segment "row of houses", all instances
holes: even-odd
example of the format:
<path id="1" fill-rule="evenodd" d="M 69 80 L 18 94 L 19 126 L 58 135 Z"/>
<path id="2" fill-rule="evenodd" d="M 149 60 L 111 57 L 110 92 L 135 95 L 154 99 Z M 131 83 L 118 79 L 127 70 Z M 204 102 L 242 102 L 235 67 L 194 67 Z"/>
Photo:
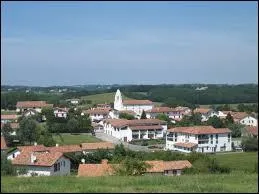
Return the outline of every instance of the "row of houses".
<path id="1" fill-rule="evenodd" d="M 83 143 L 79 145 L 71 145 L 51 147 L 46 147 L 43 145 L 25 146 L 21 146 L 9 153 L 7 153 L 7 159 L 11 160 L 12 164 L 16 167 L 20 167 L 25 168 L 27 172 L 20 176 L 55 176 L 70 175 L 71 167 L 71 163 L 70 158 L 64 155 L 64 153 L 80 153 L 87 154 L 98 149 L 114 149 L 113 144 L 106 142 L 102 142 L 98 143 Z M 144 161 L 151 166 L 147 169 L 146 174 L 173 175 L 180 175 L 185 168 L 189 168 L 193 165 L 187 160 L 177 161 L 160 161 L 157 160 L 153 161 Z M 109 164 L 107 159 L 103 159 L 101 164 L 86 164 L 83 162 L 79 165 L 78 172 L 78 176 L 103 176 L 114 175 L 115 171 L 112 165 L 118 166 L 121 164 Z M 1 136 L 1 152 L 6 152 L 8 148 L 5 144 L 5 139 Z"/>

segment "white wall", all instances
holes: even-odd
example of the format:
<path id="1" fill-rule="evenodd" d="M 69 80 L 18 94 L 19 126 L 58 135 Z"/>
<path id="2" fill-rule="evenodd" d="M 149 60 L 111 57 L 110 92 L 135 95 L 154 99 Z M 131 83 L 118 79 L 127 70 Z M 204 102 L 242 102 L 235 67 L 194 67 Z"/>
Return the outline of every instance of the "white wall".
<path id="1" fill-rule="evenodd" d="M 123 109 L 126 110 L 131 110 L 140 115 L 141 115 L 143 110 L 146 111 L 151 109 L 155 106 L 153 105 L 123 105 Z"/>
<path id="2" fill-rule="evenodd" d="M 246 125 L 249 126 L 257 126 L 258 124 L 258 123 L 257 119 L 254 118 L 250 116 L 245 117 L 244 119 L 240 120 L 240 124 Z"/>
<path id="3" fill-rule="evenodd" d="M 17 149 L 18 150 L 15 150 L 7 154 L 7 158 L 8 160 L 12 160 L 17 157 L 20 153 L 21 152 Z"/>
<path id="4" fill-rule="evenodd" d="M 54 115 L 57 117 L 62 118 L 66 118 L 67 116 L 67 112 L 64 111 L 54 110 Z"/>

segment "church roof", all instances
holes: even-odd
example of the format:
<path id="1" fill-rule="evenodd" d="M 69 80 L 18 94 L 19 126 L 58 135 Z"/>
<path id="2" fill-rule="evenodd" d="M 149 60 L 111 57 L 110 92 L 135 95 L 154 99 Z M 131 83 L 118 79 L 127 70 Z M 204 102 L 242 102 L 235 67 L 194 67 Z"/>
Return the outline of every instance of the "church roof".
<path id="1" fill-rule="evenodd" d="M 152 101 L 148 100 L 123 100 L 123 104 L 126 105 L 151 105 L 154 103 Z"/>

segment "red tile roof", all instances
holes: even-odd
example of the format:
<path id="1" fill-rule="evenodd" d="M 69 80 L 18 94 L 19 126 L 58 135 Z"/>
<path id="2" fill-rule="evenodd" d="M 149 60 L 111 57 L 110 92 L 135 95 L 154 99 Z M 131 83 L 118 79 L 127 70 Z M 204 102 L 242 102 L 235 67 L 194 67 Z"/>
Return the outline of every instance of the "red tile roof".
<path id="1" fill-rule="evenodd" d="M 123 100 L 123 104 L 126 105 L 151 105 L 154 103 L 152 101 L 148 100 Z"/>
<path id="2" fill-rule="evenodd" d="M 246 130 L 253 135 L 258 136 L 258 127 L 250 126 L 246 126 Z"/>
<path id="3" fill-rule="evenodd" d="M 197 146 L 199 144 L 187 142 L 186 143 L 182 142 L 177 142 L 179 143 L 175 143 L 174 145 L 183 147 L 190 148 Z"/>
<path id="4" fill-rule="evenodd" d="M 146 161 L 146 163 L 151 165 L 151 167 L 147 169 L 147 172 L 164 172 L 166 170 L 178 170 L 186 168 L 190 168 L 192 165 L 188 160 L 174 161 L 167 161 L 158 160 L 154 161 Z"/>
<path id="5" fill-rule="evenodd" d="M 105 121 L 106 123 L 110 123 L 112 126 L 116 127 L 133 126 L 137 126 L 144 125 L 148 126 L 153 125 L 165 125 L 166 123 L 166 121 L 164 121 L 157 119 L 136 119 L 132 120 L 120 119 L 106 119 Z"/>
<path id="6" fill-rule="evenodd" d="M 86 112 L 88 114 L 108 114 L 109 113 L 111 109 L 109 108 L 93 108 L 95 109 L 90 109 L 83 112 Z"/>
<path id="7" fill-rule="evenodd" d="M 171 128 L 167 130 L 170 132 L 176 132 L 192 134 L 219 134 L 226 133 L 230 133 L 232 132 L 228 129 L 226 128 L 219 128 L 215 129 L 214 127 L 210 126 L 192 126 L 190 127 L 181 127 Z"/>
<path id="8" fill-rule="evenodd" d="M 33 145 L 31 146 L 18 146 L 17 148 L 22 152 L 27 152 L 42 151 L 46 151 L 48 148 L 43 145 Z"/>
<path id="9" fill-rule="evenodd" d="M 152 130 L 159 129 L 160 130 L 164 128 L 160 125 L 156 125 L 146 126 L 140 125 L 142 126 L 131 126 L 130 129 L 133 130 Z"/>
<path id="10" fill-rule="evenodd" d="M 63 156 L 63 153 L 57 152 L 52 152 L 44 151 L 42 152 L 21 152 L 17 157 L 12 160 L 12 164 L 15 165 L 22 165 L 39 166 L 52 166 L 59 158 Z M 31 160 L 31 154 L 33 153 L 34 156 L 36 156 L 36 161 L 32 163 Z"/>
<path id="11" fill-rule="evenodd" d="M 232 116 L 234 120 L 240 120 L 250 115 L 245 112 L 231 112 L 231 116 Z"/>
<path id="12" fill-rule="evenodd" d="M 131 110 L 122 110 L 118 112 L 120 113 L 124 113 L 133 115 L 137 114 L 133 111 Z"/>
<path id="13" fill-rule="evenodd" d="M 167 113 L 177 111 L 175 109 L 168 107 L 155 107 L 151 109 L 146 111 L 148 113 Z"/>
<path id="14" fill-rule="evenodd" d="M 1 120 L 14 120 L 18 118 L 18 115 L 12 114 L 9 115 L 1 114 Z"/>
<path id="15" fill-rule="evenodd" d="M 103 122 L 110 124 L 115 127 L 121 127 L 128 126 L 128 120 L 124 119 L 107 119 Z"/>
<path id="16" fill-rule="evenodd" d="M 209 111 L 213 109 L 205 108 L 196 108 L 194 111 L 194 113 L 198 113 L 205 114 L 209 112 Z"/>
<path id="17" fill-rule="evenodd" d="M 101 176 L 112 175 L 114 172 L 113 168 L 111 164 L 107 164 L 107 161 L 102 161 L 102 163 L 100 164 L 79 164 L 78 172 L 78 176 Z"/>
<path id="18" fill-rule="evenodd" d="M 115 145 L 109 142 L 97 142 L 95 143 L 81 143 L 81 149 L 84 150 L 90 150 L 105 149 L 114 149 L 115 146 L 113 146 Z"/>
<path id="19" fill-rule="evenodd" d="M 5 138 L 2 136 L 1 137 L 1 150 L 7 149 L 8 148 L 6 144 Z"/>
<path id="20" fill-rule="evenodd" d="M 48 151 L 49 150 L 52 152 L 59 152 L 64 153 L 77 152 L 81 152 L 82 150 L 81 146 L 79 145 L 61 145 L 63 146 L 58 146 L 48 147 Z"/>
<path id="21" fill-rule="evenodd" d="M 18 101 L 16 105 L 17 108 L 27 108 L 40 107 L 53 106 L 53 104 L 47 104 L 46 101 Z"/>

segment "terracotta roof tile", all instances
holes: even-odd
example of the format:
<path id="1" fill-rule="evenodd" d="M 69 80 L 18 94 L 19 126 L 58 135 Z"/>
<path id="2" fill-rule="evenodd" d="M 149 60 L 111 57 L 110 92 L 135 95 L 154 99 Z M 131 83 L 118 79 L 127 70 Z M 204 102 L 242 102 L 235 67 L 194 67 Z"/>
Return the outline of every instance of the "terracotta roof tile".
<path id="1" fill-rule="evenodd" d="M 2 136 L 1 137 L 1 150 L 7 149 L 8 148 L 6 144 L 5 138 Z"/>
<path id="2" fill-rule="evenodd" d="M 140 125 L 142 126 L 131 126 L 130 129 L 133 130 L 151 130 L 158 129 L 162 129 L 164 128 L 160 125 L 156 125 L 146 126 Z"/>
<path id="3" fill-rule="evenodd" d="M 52 152 L 59 152 L 64 153 L 77 152 L 81 152 L 82 150 L 81 146 L 79 145 L 61 145 L 63 146 L 58 146 L 48 147 L 48 151 L 49 150 Z"/>
<path id="4" fill-rule="evenodd" d="M 1 120 L 14 120 L 18 118 L 18 115 L 14 114 L 7 115 L 3 114 L 1 114 Z"/>
<path id="5" fill-rule="evenodd" d="M 120 113 L 124 113 L 133 115 L 137 115 L 136 114 L 134 111 L 130 110 L 122 110 L 118 112 Z"/>
<path id="6" fill-rule="evenodd" d="M 81 149 L 84 150 L 90 150 L 105 149 L 114 149 L 114 144 L 113 144 L 109 142 L 98 142 L 94 143 L 81 143 Z"/>
<path id="7" fill-rule="evenodd" d="M 93 108 L 95 109 L 91 109 L 84 111 L 82 111 L 88 114 L 108 114 L 109 113 L 111 109 L 109 108 Z"/>
<path id="8" fill-rule="evenodd" d="M 212 110 L 213 109 L 205 108 L 196 108 L 194 111 L 194 113 L 198 113 L 205 114 Z"/>
<path id="9" fill-rule="evenodd" d="M 148 113 L 167 113 L 171 112 L 176 111 L 175 109 L 168 107 L 155 107 L 151 109 L 146 111 Z"/>
<path id="10" fill-rule="evenodd" d="M 253 135 L 258 136 L 258 127 L 250 126 L 246 126 L 246 130 Z"/>
<path id="11" fill-rule="evenodd" d="M 63 154 L 59 152 L 53 152 L 44 151 L 40 152 L 21 152 L 17 157 L 12 160 L 12 164 L 15 165 L 24 165 L 41 166 L 52 166 Z M 37 157 L 35 162 L 31 162 L 31 154 L 32 154 Z"/>
<path id="12" fill-rule="evenodd" d="M 123 100 L 123 104 L 126 105 L 151 105 L 154 103 L 152 101 L 148 100 Z"/>
<path id="13" fill-rule="evenodd" d="M 33 145 L 31 146 L 18 146 L 17 148 L 22 152 L 26 152 L 41 151 L 46 151 L 48 148 L 43 145 Z"/>
<path id="14" fill-rule="evenodd" d="M 215 134 L 230 133 L 231 131 L 229 129 L 225 128 L 219 128 L 215 129 L 214 127 L 210 126 L 193 126 L 189 127 L 181 127 L 171 128 L 167 130 L 170 132 L 176 132 L 192 134 Z"/>
<path id="15" fill-rule="evenodd" d="M 147 172 L 164 172 L 166 170 L 178 170 L 186 168 L 190 168 L 192 165 L 188 160 L 174 161 L 167 161 L 158 160 L 154 161 L 146 161 L 146 163 L 151 165 L 151 167 L 147 169 Z"/>
<path id="16" fill-rule="evenodd" d="M 111 175 L 115 172 L 114 171 L 111 164 L 107 164 L 107 162 L 103 162 L 103 160 L 101 164 L 79 164 L 78 172 L 78 176 L 102 176 Z"/>
<path id="17" fill-rule="evenodd" d="M 250 115 L 245 112 L 231 112 L 231 116 L 232 116 L 234 120 L 240 120 Z"/>
<path id="18" fill-rule="evenodd" d="M 42 107 L 53 106 L 53 104 L 47 104 L 46 101 L 18 101 L 16 105 L 17 108 L 29 108 L 38 107 Z"/>
<path id="19" fill-rule="evenodd" d="M 120 119 L 106 119 L 105 121 L 106 123 L 110 123 L 111 125 L 115 127 L 134 126 L 147 125 L 145 126 L 156 125 L 165 125 L 166 123 L 166 121 L 164 121 L 157 119 L 136 119 L 132 120 Z"/>

